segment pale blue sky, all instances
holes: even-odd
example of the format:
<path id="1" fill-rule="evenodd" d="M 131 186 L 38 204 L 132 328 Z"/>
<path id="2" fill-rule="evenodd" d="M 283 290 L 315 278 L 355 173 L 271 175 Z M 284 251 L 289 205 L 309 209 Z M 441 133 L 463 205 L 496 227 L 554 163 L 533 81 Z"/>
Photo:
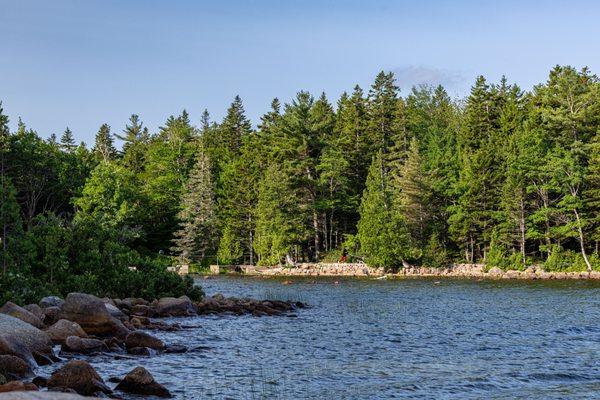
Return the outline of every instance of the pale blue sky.
<path id="1" fill-rule="evenodd" d="M 14 128 L 18 116 L 45 137 L 54 132 L 59 136 L 68 124 L 78 139 L 90 143 L 100 124 L 107 121 L 119 133 L 131 113 L 138 113 L 153 132 L 169 116 L 186 108 L 196 124 L 204 107 L 219 120 L 234 96 L 239 93 L 254 124 L 267 109 L 273 96 L 287 102 L 301 88 L 317 94 L 324 90 L 332 101 L 358 83 L 366 89 L 380 69 L 397 71 L 403 94 L 415 83 L 444 83 L 453 95 L 463 96 L 479 73 L 495 81 L 503 74 L 526 89 L 544 80 L 554 64 L 586 65 L 600 74 L 600 3 L 595 1 L 289 1 L 236 1 L 0 0 L 0 98 Z"/>

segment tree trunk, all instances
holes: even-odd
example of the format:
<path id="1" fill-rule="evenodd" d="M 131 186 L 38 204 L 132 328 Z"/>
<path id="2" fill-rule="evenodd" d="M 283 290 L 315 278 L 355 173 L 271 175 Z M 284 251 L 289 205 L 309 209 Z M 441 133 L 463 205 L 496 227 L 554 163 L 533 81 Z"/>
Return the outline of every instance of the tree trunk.
<path id="1" fill-rule="evenodd" d="M 523 264 L 525 267 L 526 261 L 526 247 L 525 249 L 526 241 L 526 230 L 525 217 L 524 202 L 522 198 L 521 197 L 520 204 L 520 247 L 522 258 Z"/>
<path id="2" fill-rule="evenodd" d="M 579 235 L 579 239 L 581 251 L 582 254 L 587 267 L 587 271 L 590 272 L 592 271 L 592 267 L 585 250 L 585 245 L 583 232 L 581 223 L 579 215 L 577 209 L 573 209 L 576 218 L 578 231 Z"/>
<path id="3" fill-rule="evenodd" d="M 320 239 L 319 232 L 319 225 L 318 216 L 316 210 L 314 210 L 313 213 L 313 218 L 314 240 L 314 251 L 315 261 L 318 262 L 319 258 Z"/>

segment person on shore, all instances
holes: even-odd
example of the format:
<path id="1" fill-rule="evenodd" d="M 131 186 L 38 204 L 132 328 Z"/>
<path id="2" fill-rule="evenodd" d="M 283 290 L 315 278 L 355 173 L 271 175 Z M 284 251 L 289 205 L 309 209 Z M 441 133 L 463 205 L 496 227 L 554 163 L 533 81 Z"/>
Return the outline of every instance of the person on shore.
<path id="1" fill-rule="evenodd" d="M 346 263 L 347 259 L 347 249 L 344 248 L 342 252 L 342 254 L 338 262 L 341 263 Z"/>

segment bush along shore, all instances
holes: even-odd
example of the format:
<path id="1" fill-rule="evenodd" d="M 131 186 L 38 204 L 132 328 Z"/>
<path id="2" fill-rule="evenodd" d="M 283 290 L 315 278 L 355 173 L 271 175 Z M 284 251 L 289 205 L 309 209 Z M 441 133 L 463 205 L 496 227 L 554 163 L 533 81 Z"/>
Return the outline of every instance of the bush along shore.
<path id="1" fill-rule="evenodd" d="M 547 271 L 541 265 L 528 267 L 521 270 L 503 269 L 496 267 L 490 267 L 483 264 L 452 264 L 446 267 L 439 268 L 407 265 L 395 271 L 386 270 L 382 267 L 372 267 L 358 263 L 304 263 L 293 266 L 258 267 L 250 265 L 239 265 L 211 266 L 211 273 L 234 273 L 261 276 L 343 276 L 366 277 L 447 277 L 497 279 L 527 279 L 531 280 L 542 279 L 547 280 L 556 279 L 560 280 L 569 279 L 589 279 L 600 280 L 600 271 Z"/>
<path id="2" fill-rule="evenodd" d="M 194 302 L 188 296 L 162 298 L 150 301 L 139 298 L 114 299 L 97 297 L 82 293 L 70 293 L 64 300 L 56 296 L 44 297 L 38 303 L 21 306 L 11 302 L 5 303 L 0 309 L 0 393 L 18 391 L 44 391 L 73 393 L 88 396 L 119 398 L 125 394 L 148 395 L 163 397 L 172 397 L 169 389 L 155 381 L 151 373 L 142 367 L 137 367 L 121 378 L 112 377 L 105 381 L 84 358 L 102 354 L 112 354 L 117 358 L 158 356 L 162 353 L 179 353 L 201 350 L 165 343 L 147 331 L 177 331 L 192 327 L 179 323 L 168 323 L 160 319 L 167 317 L 191 317 L 201 315 L 228 313 L 236 315 L 270 316 L 293 315 L 296 310 L 305 306 L 299 302 L 227 298 L 219 294 Z M 35 376 L 36 367 L 56 363 L 58 367 L 49 377 Z"/>

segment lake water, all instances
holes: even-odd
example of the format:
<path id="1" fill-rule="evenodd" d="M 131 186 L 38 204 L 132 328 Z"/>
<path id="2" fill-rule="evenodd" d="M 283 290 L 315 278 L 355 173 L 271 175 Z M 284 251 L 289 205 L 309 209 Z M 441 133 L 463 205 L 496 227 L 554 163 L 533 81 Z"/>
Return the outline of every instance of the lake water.
<path id="1" fill-rule="evenodd" d="M 199 327 L 183 331 L 157 334 L 167 342 L 202 348 L 186 354 L 167 354 L 145 359 L 129 360 L 95 359 L 92 363 L 103 377 L 120 376 L 137 365 L 143 365 L 179 399 L 209 398 L 226 399 L 373 399 L 381 398 L 421 399 L 579 399 L 600 398 L 600 284 L 581 281 L 557 282 L 524 282 L 457 280 L 429 280 L 297 279 L 290 285 L 282 285 L 281 280 L 240 277 L 218 277 L 199 281 L 208 295 L 220 292 L 227 296 L 287 299 L 305 301 L 312 307 L 297 312 L 297 317 L 214 316 L 180 320 Z"/>

